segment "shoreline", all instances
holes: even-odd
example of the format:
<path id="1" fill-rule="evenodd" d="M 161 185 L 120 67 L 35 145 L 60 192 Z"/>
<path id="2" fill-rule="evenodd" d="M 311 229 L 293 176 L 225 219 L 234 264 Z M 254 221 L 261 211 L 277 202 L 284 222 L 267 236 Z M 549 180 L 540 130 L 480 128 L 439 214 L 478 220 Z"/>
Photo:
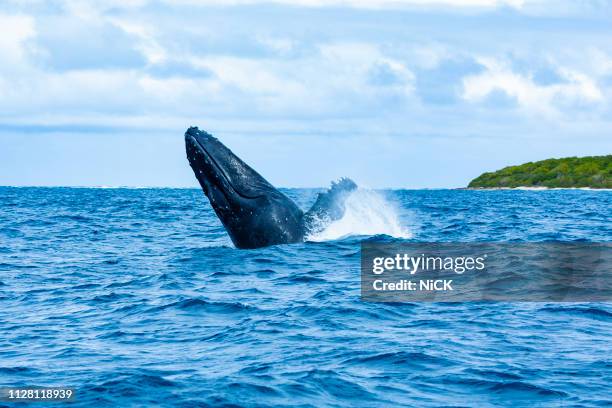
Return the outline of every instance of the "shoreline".
<path id="1" fill-rule="evenodd" d="M 612 191 L 612 188 L 605 188 L 583 187 L 556 187 L 534 186 L 521 186 L 517 187 L 472 187 L 458 188 L 464 190 L 511 190 L 534 191 L 539 191 L 562 190 L 574 190 L 597 191 Z"/>

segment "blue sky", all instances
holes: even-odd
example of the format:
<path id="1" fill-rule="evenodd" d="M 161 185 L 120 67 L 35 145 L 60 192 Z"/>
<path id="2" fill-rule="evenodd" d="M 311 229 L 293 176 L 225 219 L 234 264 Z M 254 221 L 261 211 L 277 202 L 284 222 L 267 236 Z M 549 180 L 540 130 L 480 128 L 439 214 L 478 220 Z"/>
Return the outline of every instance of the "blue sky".
<path id="1" fill-rule="evenodd" d="M 365 186 L 418 188 L 461 187 L 484 171 L 544 158 L 612 153 L 612 3 L 607 1 L 489 0 L 378 0 L 210 1 L 204 0 L 2 1 L 0 9 L 0 185 L 197 186 L 185 159 L 182 132 L 194 124 L 216 135 L 275 185 L 300 187 L 323 186 L 339 176 L 349 176 Z"/>

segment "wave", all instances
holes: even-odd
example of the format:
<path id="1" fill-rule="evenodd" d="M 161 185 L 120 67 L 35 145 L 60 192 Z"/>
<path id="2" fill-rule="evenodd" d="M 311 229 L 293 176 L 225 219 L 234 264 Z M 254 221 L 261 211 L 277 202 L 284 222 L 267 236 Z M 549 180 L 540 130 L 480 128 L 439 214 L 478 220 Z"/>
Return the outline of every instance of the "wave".
<path id="1" fill-rule="evenodd" d="M 308 241 L 320 242 L 340 239 L 352 236 L 362 236 L 385 235 L 397 238 L 412 238 L 412 233 L 401 224 L 396 208 L 381 194 L 372 190 L 358 189 L 350 193 L 345 203 L 345 212 L 342 218 L 332 222 L 322 230 L 306 237 Z"/>

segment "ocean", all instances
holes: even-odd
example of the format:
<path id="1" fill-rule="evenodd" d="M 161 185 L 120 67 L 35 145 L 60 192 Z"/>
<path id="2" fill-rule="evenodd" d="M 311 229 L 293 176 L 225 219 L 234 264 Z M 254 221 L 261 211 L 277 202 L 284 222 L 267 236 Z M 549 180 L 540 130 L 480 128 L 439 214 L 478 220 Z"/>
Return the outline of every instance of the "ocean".
<path id="1" fill-rule="evenodd" d="M 360 299 L 360 242 L 453 242 L 612 241 L 612 191 L 509 191 L 419 190 L 359 191 L 349 198 L 346 216 L 304 243 L 251 250 L 236 250 L 200 189 L 0 188 L 0 386 L 74 387 L 76 397 L 70 406 L 313 406 L 603 406 L 612 404 L 610 385 L 612 381 L 612 306 L 608 303 L 367 303 Z M 314 201 L 317 189 L 283 190 L 305 209 Z"/>

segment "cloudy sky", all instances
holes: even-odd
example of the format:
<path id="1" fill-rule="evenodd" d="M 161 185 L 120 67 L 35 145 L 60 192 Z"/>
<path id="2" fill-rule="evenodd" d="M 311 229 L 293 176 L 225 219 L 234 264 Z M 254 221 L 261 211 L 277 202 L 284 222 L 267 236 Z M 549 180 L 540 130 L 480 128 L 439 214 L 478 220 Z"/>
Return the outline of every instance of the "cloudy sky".
<path id="1" fill-rule="evenodd" d="M 327 185 L 331 179 L 348 175 L 367 187 L 461 187 L 485 170 L 557 156 L 612 154 L 612 1 L 486 0 L 283 0 L 263 2 L 252 0 L 122 0 L 100 1 L 60 0 L 2 0 L 0 10 L 0 185 L 59 185 L 196 186 L 184 155 L 183 132 L 192 124 L 213 133 L 275 185 L 302 187 Z"/>

